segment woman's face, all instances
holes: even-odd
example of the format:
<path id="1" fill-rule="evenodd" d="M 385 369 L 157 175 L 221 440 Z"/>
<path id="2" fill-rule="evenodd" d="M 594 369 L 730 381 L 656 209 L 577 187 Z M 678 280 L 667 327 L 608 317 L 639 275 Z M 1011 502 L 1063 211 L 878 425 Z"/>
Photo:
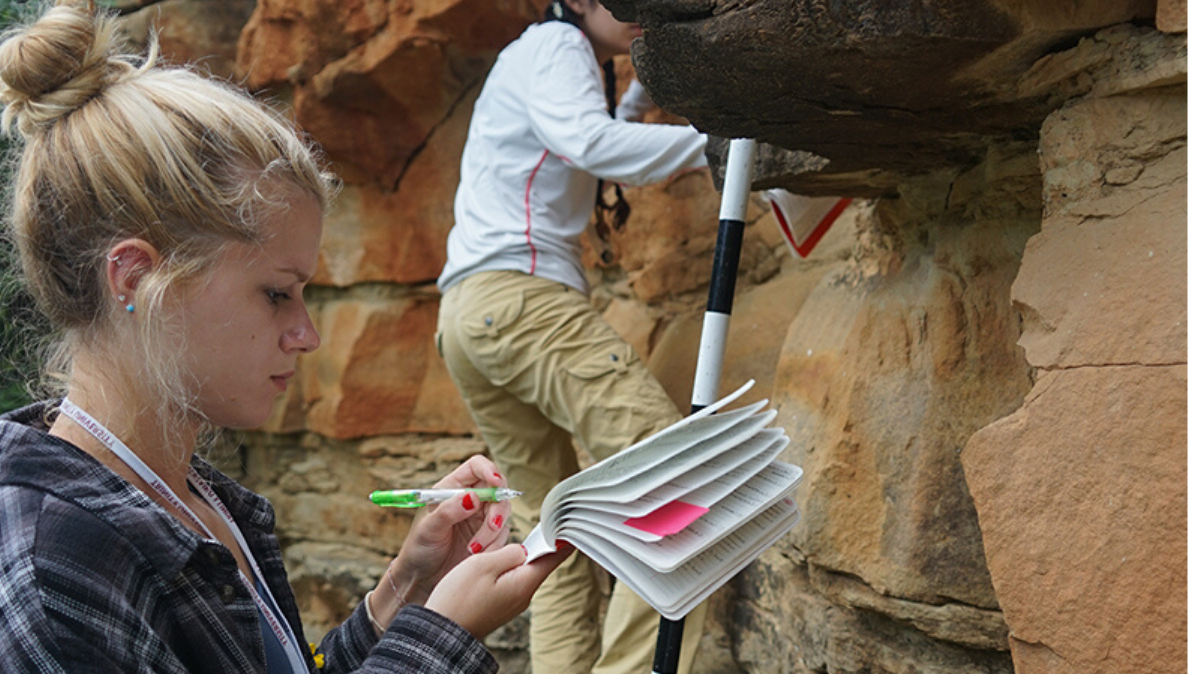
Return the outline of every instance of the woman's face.
<path id="1" fill-rule="evenodd" d="M 641 27 L 635 23 L 626 23 L 618 21 L 606 7 L 597 0 L 572 0 L 569 5 L 582 17 L 581 28 L 592 44 L 599 62 L 603 63 L 615 56 L 629 53 L 633 40 L 642 34 Z"/>
<path id="2" fill-rule="evenodd" d="M 187 292 L 180 305 L 187 338 L 185 347 L 189 368 L 199 387 L 198 406 L 209 422 L 227 428 L 252 428 L 260 426 L 269 418 L 275 398 L 282 393 L 293 376 L 298 355 L 315 350 L 321 341 L 304 305 L 303 289 L 316 270 L 322 225 L 318 201 L 308 195 L 293 199 L 290 208 L 270 218 L 264 225 L 265 241 L 261 245 L 235 244 L 229 247 L 206 282 Z"/>

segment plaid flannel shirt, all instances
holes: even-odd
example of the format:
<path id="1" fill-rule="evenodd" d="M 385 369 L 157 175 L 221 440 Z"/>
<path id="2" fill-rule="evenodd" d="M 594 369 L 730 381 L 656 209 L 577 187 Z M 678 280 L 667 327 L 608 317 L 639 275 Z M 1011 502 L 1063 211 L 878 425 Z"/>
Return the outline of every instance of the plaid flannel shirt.
<path id="1" fill-rule="evenodd" d="M 0 671 L 27 673 L 242 673 L 267 671 L 256 605 L 240 580 L 234 556 L 222 545 L 192 532 L 131 484 L 76 447 L 46 433 L 44 403 L 0 416 L 0 612 L 5 624 L 0 631 Z M 406 606 L 379 640 L 361 604 L 345 623 L 328 634 L 316 651 L 323 656 L 322 673 L 363 672 L 444 672 L 458 674 L 494 674 L 498 666 L 485 647 L 457 624 L 423 607 Z M 288 582 L 274 528 L 274 513 L 268 502 L 197 458 L 193 464 L 230 510 L 294 633 L 303 638 L 298 608 Z M 309 656 L 309 671 L 318 670 Z"/>

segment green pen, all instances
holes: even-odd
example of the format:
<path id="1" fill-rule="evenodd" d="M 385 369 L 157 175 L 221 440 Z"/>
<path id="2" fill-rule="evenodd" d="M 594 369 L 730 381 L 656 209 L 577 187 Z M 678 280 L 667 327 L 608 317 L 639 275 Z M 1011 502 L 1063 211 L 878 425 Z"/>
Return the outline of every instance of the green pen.
<path id="1" fill-rule="evenodd" d="M 416 508 L 440 503 L 474 493 L 481 501 L 496 502 L 513 499 L 522 494 L 522 492 L 502 487 L 490 487 L 488 488 L 436 489 L 388 490 L 371 492 L 370 501 L 380 506 L 406 508 Z"/>

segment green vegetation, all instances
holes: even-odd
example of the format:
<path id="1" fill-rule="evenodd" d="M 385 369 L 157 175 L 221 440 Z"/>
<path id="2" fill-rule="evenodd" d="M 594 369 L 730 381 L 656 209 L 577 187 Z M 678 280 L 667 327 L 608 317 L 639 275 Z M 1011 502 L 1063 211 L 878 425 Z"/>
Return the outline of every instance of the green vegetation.
<path id="1" fill-rule="evenodd" d="M 48 328 L 34 307 L 32 299 L 20 283 L 13 246 L 6 236 L 0 239 L 0 413 L 29 403 L 30 399 L 26 384 L 36 378 L 40 362 L 35 345 L 37 336 L 46 334 Z M 37 3 L 0 0 L 0 31 L 11 26 Z M 5 160 L 0 167 L 0 184 L 7 186 L 9 182 L 10 163 Z M 7 157 L 11 150 L 9 139 L 0 136 L 0 156 Z"/>
<path id="2" fill-rule="evenodd" d="M 6 241 L 0 254 L 0 413 L 26 404 L 31 401 L 26 384 L 36 379 L 39 369 L 40 359 L 36 345 L 39 335 L 45 335 L 48 329 L 44 320 L 34 307 L 32 299 L 17 280 L 15 256 L 11 252 L 11 245 Z"/>

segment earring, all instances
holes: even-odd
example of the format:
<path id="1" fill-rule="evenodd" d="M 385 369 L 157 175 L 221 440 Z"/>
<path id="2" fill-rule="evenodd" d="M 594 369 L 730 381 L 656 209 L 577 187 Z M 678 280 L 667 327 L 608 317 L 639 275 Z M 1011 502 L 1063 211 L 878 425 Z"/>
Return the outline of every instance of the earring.
<path id="1" fill-rule="evenodd" d="M 113 255 L 109 255 L 105 257 L 109 262 L 114 262 L 118 267 L 121 266 L 122 262 L 119 256 Z"/>
<path id="2" fill-rule="evenodd" d="M 127 303 L 125 306 L 125 310 L 129 313 L 134 313 L 135 309 L 134 305 L 131 303 Z M 119 302 L 126 302 L 126 295 L 120 294 L 117 298 Z"/>
<path id="3" fill-rule="evenodd" d="M 552 11 L 554 15 L 557 19 L 562 19 L 564 14 L 563 8 L 561 2 L 555 1 L 552 5 Z"/>

